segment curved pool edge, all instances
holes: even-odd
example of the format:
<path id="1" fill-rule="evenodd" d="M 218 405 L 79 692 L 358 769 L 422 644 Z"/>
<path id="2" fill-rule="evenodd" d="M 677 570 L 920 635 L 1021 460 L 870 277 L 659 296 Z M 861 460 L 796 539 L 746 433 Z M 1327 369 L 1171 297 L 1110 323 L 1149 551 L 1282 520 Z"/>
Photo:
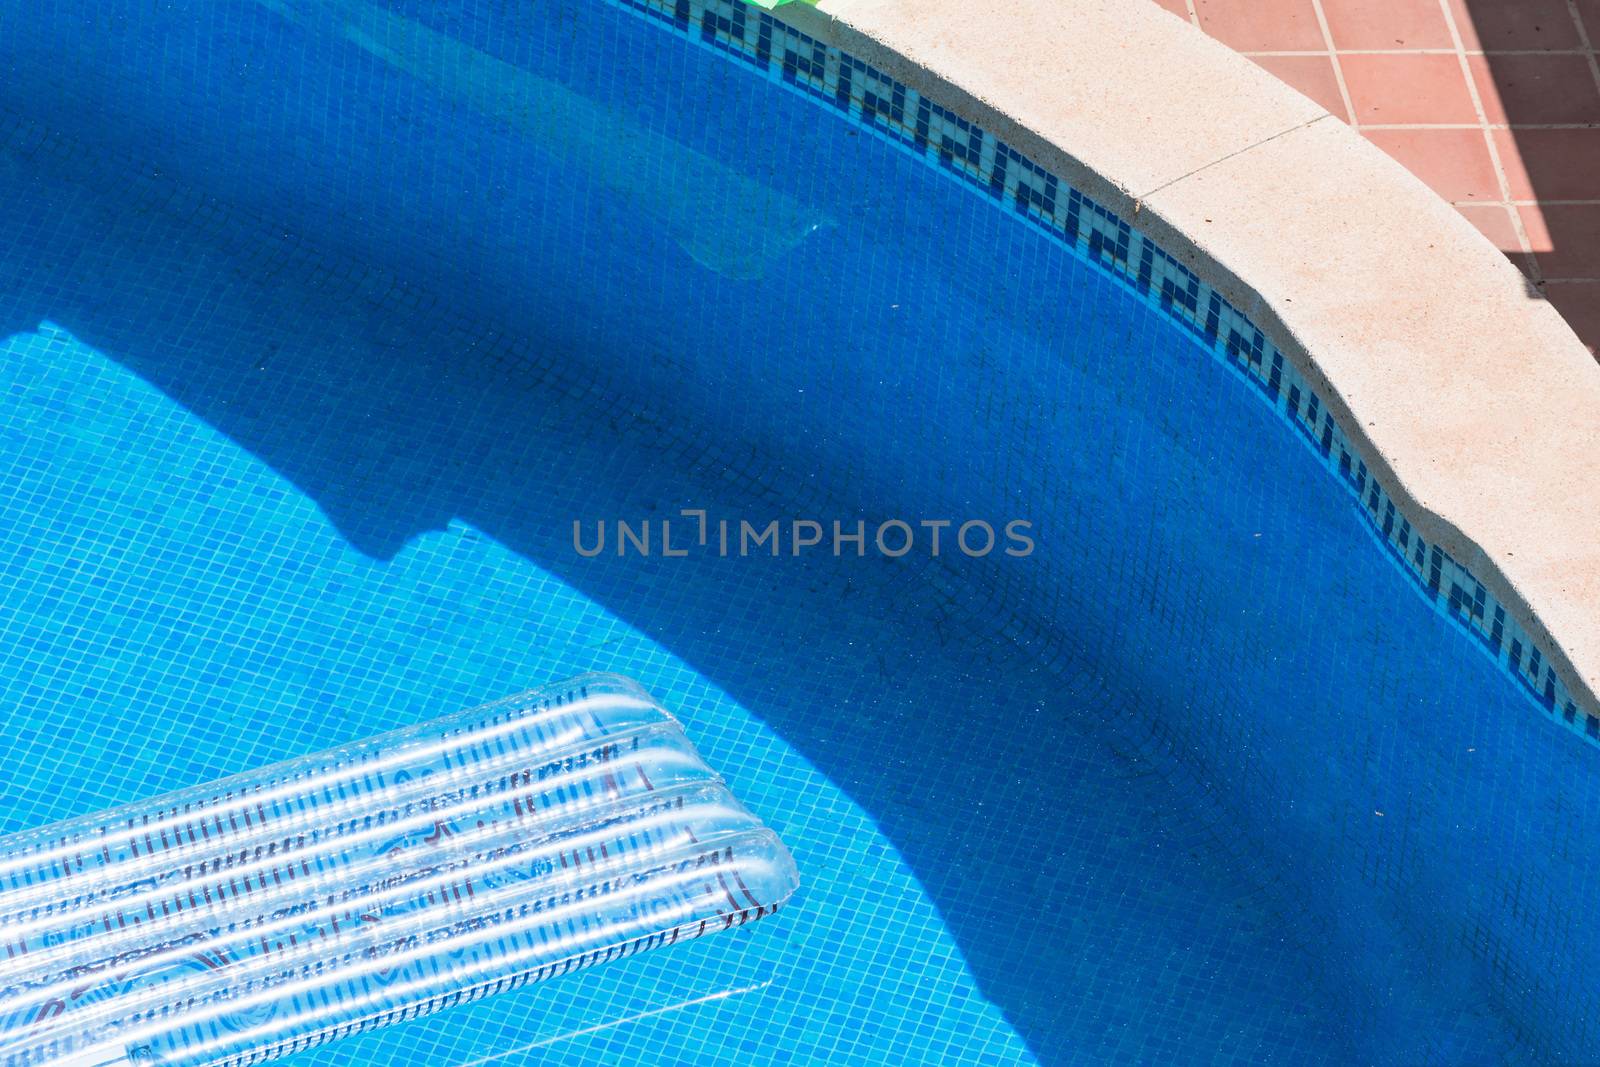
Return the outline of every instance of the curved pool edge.
<path id="1" fill-rule="evenodd" d="M 1436 552 L 1411 562 L 1417 580 L 1547 707 L 1579 732 L 1600 740 L 1600 554 L 1591 530 L 1600 502 L 1600 367 L 1556 311 L 1472 225 L 1410 173 L 1317 105 L 1232 51 L 1153 5 L 1096 0 L 1016 0 L 1001 10 L 977 10 L 956 0 L 823 0 L 815 9 L 793 4 L 774 13 L 798 31 L 866 62 L 995 137 L 1119 217 L 1248 319 L 1309 384 L 1363 466 L 1346 479 L 1361 497 L 1369 467 L 1402 517 Z M 1397 555 L 1407 555 L 1404 521 L 1396 544 L 1375 487 L 1367 516 Z M 1437 550 L 1466 575 L 1460 599 L 1442 572 Z M 1530 652 L 1511 636 L 1518 627 L 1530 637 Z M 1325 426 L 1320 450 L 1331 455 Z"/>

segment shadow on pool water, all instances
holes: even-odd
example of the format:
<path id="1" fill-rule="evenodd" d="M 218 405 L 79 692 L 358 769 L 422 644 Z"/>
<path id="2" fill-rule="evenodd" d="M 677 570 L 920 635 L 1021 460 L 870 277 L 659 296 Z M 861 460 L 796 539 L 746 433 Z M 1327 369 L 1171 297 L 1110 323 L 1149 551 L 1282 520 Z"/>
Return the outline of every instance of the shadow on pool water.
<path id="1" fill-rule="evenodd" d="M 851 518 L 849 497 L 831 495 L 827 471 L 808 472 L 729 442 L 688 413 L 651 410 L 603 378 L 604 355 L 552 345 L 533 368 L 429 315 L 346 300 L 286 273 L 264 278 L 256 259 L 211 245 L 202 231 L 157 215 L 125 213 L 115 200 L 41 180 L 19 163 L 5 176 L 7 210 L 36 223 L 0 262 L 0 334 L 25 333 L 50 320 L 128 368 L 294 483 L 361 552 L 388 560 L 419 535 L 461 520 L 553 574 L 657 640 L 764 720 L 869 812 L 932 898 L 982 989 L 1044 1062 L 1130 1062 L 1159 1049 L 1195 1062 L 1356 1062 L 1292 916 L 1278 912 L 1260 877 L 1217 833 L 1222 815 L 1187 769 L 1154 761 L 1141 742 L 1140 710 L 1085 662 L 1043 671 L 1028 650 L 990 632 L 950 589 L 984 580 L 978 563 L 954 559 L 941 571 L 909 559 L 580 557 L 571 546 L 572 519 L 671 517 L 687 505 L 760 523 L 805 509 Z M 797 851 L 849 872 L 849 845 L 796 842 Z M 897 966 L 916 967 L 886 929 L 884 950 Z M 870 909 L 873 886 L 857 887 Z"/>

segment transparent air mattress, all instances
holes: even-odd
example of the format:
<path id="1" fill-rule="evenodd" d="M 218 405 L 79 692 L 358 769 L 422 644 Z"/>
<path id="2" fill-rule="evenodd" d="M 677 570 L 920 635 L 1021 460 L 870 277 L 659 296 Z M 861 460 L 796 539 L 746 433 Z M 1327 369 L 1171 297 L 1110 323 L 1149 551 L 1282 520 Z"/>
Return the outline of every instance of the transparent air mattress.
<path id="1" fill-rule="evenodd" d="M 253 1063 L 586 967 L 750 922 L 775 911 L 799 884 L 790 854 L 703 762 L 676 721 L 637 684 L 616 675 L 588 675 L 389 734 L 114 810 L 0 839 L 0 1064 L 157 1065 L 191 1067 Z"/>

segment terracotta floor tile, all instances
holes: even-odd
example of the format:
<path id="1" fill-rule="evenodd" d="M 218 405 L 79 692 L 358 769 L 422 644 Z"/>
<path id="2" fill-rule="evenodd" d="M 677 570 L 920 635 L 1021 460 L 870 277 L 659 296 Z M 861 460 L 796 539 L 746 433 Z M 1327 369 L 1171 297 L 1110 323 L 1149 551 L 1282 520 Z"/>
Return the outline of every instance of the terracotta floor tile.
<path id="1" fill-rule="evenodd" d="M 1343 121 L 1349 122 L 1347 111 L 1341 95 L 1331 58 L 1327 56 L 1252 56 L 1255 62 L 1322 106 Z"/>
<path id="2" fill-rule="evenodd" d="M 1406 167 L 1447 200 L 1500 202 L 1501 191 L 1482 129 L 1444 129 L 1440 130 L 1381 130 L 1363 131 L 1365 136 Z"/>
<path id="3" fill-rule="evenodd" d="M 1195 0 L 1202 29 L 1239 51 L 1300 51 L 1325 49 L 1326 45 L 1311 0 Z"/>
<path id="4" fill-rule="evenodd" d="M 1535 272 L 1535 257 L 1524 253 L 1507 251 L 1505 254 L 1507 258 L 1524 276 L 1530 284 L 1534 284 Z"/>
<path id="5" fill-rule="evenodd" d="M 1490 51 L 1506 49 L 1566 49 L 1579 47 L 1578 35 L 1565 0 L 1449 0 L 1465 48 Z"/>
<path id="6" fill-rule="evenodd" d="M 1521 251 L 1521 244 L 1511 213 L 1514 209 L 1502 204 L 1469 205 L 1457 205 L 1457 210 L 1495 245 L 1525 276 L 1532 278 L 1534 271 L 1534 257 Z"/>
<path id="7" fill-rule="evenodd" d="M 1502 204 L 1484 204 L 1480 205 L 1458 205 L 1458 210 L 1466 218 L 1500 250 L 1508 252 L 1520 252 L 1521 246 L 1511 214 L 1512 209 Z"/>
<path id="8" fill-rule="evenodd" d="M 1549 283 L 1544 288 L 1546 296 L 1593 353 L 1600 357 L 1600 283 Z"/>
<path id="9" fill-rule="evenodd" d="M 1600 128 L 1547 130 L 1533 129 L 1495 130 L 1493 135 L 1510 185 L 1512 199 L 1521 200 L 1600 200 Z"/>
<path id="10" fill-rule="evenodd" d="M 1519 209 L 1543 274 L 1550 279 L 1600 279 L 1600 204 L 1594 205 L 1541 205 L 1537 207 L 1524 206 Z"/>
<path id="11" fill-rule="evenodd" d="M 1541 255 L 1552 252 L 1554 247 L 1552 238 L 1544 220 L 1542 208 L 1537 205 L 1522 205 L 1515 208 L 1528 238 L 1529 246 L 1534 254 Z"/>
<path id="12" fill-rule="evenodd" d="M 1559 124 L 1600 123 L 1600 90 L 1586 56 L 1558 54 L 1537 54 L 1503 54 L 1467 57 L 1489 122 L 1497 124 Z"/>
<path id="13" fill-rule="evenodd" d="M 1591 46 L 1600 49 L 1600 0 L 1576 0 Z"/>
<path id="14" fill-rule="evenodd" d="M 1444 124 L 1477 122 L 1477 117 L 1458 58 L 1452 55 L 1340 55 L 1340 62 L 1359 124 Z"/>
<path id="15" fill-rule="evenodd" d="M 1368 50 L 1438 48 L 1453 48 L 1453 41 L 1438 0 L 1321 0 L 1335 48 Z"/>
<path id="16" fill-rule="evenodd" d="M 1600 45 L 1600 0 L 1541 0 L 1444 0 L 1451 19 L 1446 20 L 1438 0 L 1320 0 L 1355 114 L 1347 115 L 1333 61 L 1325 55 L 1251 55 L 1255 62 L 1342 119 L 1357 121 L 1366 137 L 1456 206 L 1465 218 L 1527 275 L 1557 279 L 1544 285 L 1548 298 L 1595 354 L 1600 357 L 1600 94 L 1573 11 L 1577 10 L 1593 45 Z M 1194 0 L 1203 29 L 1242 52 L 1321 52 L 1327 47 L 1311 0 Z M 1473 99 L 1474 88 L 1490 124 L 1513 127 L 1490 133 L 1513 199 L 1542 201 L 1535 205 L 1507 206 Z M 1416 54 L 1419 50 L 1452 49 L 1451 20 L 1470 54 L 1466 76 L 1455 54 Z M 1187 17 L 1186 0 L 1156 0 L 1163 8 Z M 1376 129 L 1372 126 L 1417 126 L 1413 129 Z M 1523 232 L 1534 253 L 1522 252 Z"/>

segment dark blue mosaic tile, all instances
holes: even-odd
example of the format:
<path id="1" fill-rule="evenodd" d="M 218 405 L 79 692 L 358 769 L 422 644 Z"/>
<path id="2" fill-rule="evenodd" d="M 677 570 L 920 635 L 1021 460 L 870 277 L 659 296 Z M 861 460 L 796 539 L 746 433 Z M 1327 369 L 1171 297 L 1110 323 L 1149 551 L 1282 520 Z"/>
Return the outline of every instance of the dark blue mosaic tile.
<path id="1" fill-rule="evenodd" d="M 1093 262 L 1121 276 L 1127 276 L 1169 316 L 1212 342 L 1213 354 L 1232 356 L 1240 330 L 1248 331 L 1268 351 L 1242 368 L 1262 385 L 1269 399 L 1277 396 L 1286 380 L 1303 390 L 1312 405 L 1303 420 L 1294 404 L 1287 411 L 1322 455 L 1331 459 L 1351 452 L 1345 433 L 1330 417 L 1319 416 L 1320 401 L 1256 328 L 1190 271 L 1121 220 L 993 136 L 945 112 L 938 105 L 853 58 L 823 46 L 769 14 L 758 13 L 768 39 L 794 42 L 784 48 L 823 57 L 824 75 L 812 83 L 833 87 L 831 97 L 823 97 L 874 131 L 927 152 L 978 187 L 1002 191 L 1019 213 L 1067 242 Z M 1544 695 L 1534 686 L 1535 699 L 1548 710 L 1571 697 L 1569 685 L 1548 665 Z M 929 116 L 936 114 L 965 134 L 960 150 L 961 167 L 951 167 L 957 155 L 948 136 L 935 145 L 928 132 Z M 1438 594 L 1438 578 L 1412 571 L 1431 600 Z M 659 11 L 658 0 L 616 0 L 646 13 Z M 717 24 L 719 17 L 690 8 L 688 23 Z M 771 60 L 748 49 L 738 49 L 741 58 L 753 58 L 770 74 Z M 1460 620 L 1441 603 L 1445 616 L 1482 634 L 1478 618 Z M 790 61 L 783 60 L 777 69 L 792 78 Z M 1476 582 L 1452 559 L 1449 568 Z M 917 116 L 907 127 L 907 107 Z M 1271 364 L 1270 377 L 1262 373 L 1262 363 Z M 1508 671 L 1517 665 L 1501 661 Z"/>

